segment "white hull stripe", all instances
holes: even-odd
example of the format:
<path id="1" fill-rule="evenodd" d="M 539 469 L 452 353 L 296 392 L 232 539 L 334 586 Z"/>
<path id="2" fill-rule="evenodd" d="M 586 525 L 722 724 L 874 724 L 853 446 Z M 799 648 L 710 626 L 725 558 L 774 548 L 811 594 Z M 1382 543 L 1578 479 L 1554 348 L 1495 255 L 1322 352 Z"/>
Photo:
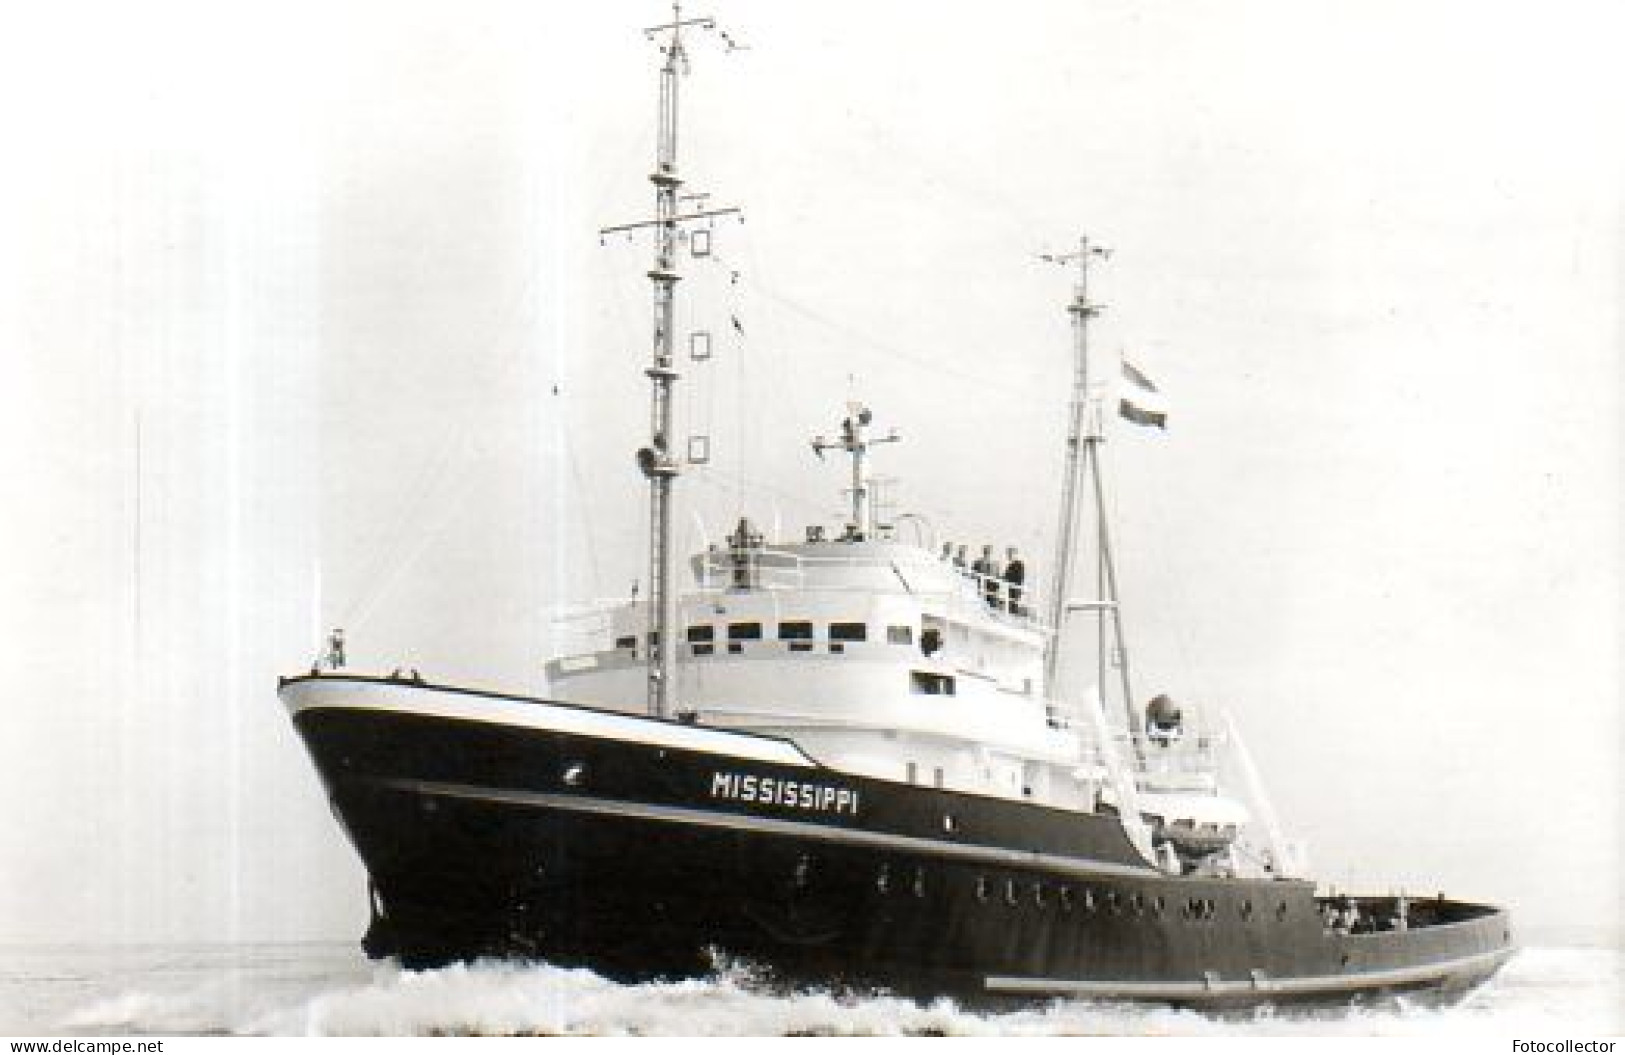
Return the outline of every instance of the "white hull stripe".
<path id="1" fill-rule="evenodd" d="M 1509 948 L 1415 966 L 1300 978 L 1259 978 L 1255 980 L 1172 982 L 1092 981 L 997 976 L 988 976 L 983 983 L 989 992 L 1035 994 L 1053 994 L 1104 999 L 1117 998 L 1144 1000 L 1213 1000 L 1261 994 L 1292 996 L 1332 995 L 1379 988 L 1440 982 L 1452 976 L 1487 973 L 1512 954 Z"/>
<path id="2" fill-rule="evenodd" d="M 1015 867 L 1040 868 L 1055 873 L 1080 877 L 1100 876 L 1145 877 L 1161 874 L 1149 867 L 1108 863 L 972 844 L 960 844 L 916 837 L 776 818 L 734 814 L 566 794 L 552 794 L 403 779 L 380 779 L 373 783 L 395 789 L 428 795 L 711 828 L 743 830 L 850 845 L 874 847 Z"/>
<path id="3" fill-rule="evenodd" d="M 816 763 L 787 741 L 741 733 L 693 726 L 584 707 L 564 706 L 540 700 L 367 679 L 325 677 L 299 680 L 285 685 L 280 694 L 291 715 L 315 709 L 380 711 L 548 731 L 815 769 Z"/>

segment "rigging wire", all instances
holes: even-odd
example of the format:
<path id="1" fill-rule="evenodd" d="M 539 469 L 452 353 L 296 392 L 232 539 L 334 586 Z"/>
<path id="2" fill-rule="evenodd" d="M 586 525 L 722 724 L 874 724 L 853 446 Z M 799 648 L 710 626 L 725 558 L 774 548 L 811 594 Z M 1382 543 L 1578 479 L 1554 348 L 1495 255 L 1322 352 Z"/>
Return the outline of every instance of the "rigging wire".
<path id="1" fill-rule="evenodd" d="M 746 234 L 744 247 L 754 266 L 747 273 L 714 256 L 713 260 L 728 269 L 727 342 L 736 356 L 734 403 L 738 456 L 733 462 L 732 498 L 741 516 L 752 488 L 812 508 L 800 495 L 753 477 L 749 464 L 757 419 L 750 400 L 756 366 L 763 367 L 775 382 L 781 374 L 794 381 L 795 357 L 765 352 L 755 364 L 746 361 L 753 352 L 751 334 L 765 326 L 764 319 L 747 315 L 745 297 L 774 302 L 776 306 L 884 357 L 930 371 L 930 376 L 976 387 L 977 392 L 1000 391 L 1030 403 L 1041 403 L 1045 386 L 1041 375 L 1031 374 L 1024 383 L 1012 383 L 1007 374 L 968 370 L 900 348 L 812 308 L 758 278 L 763 273 L 753 240 Z M 428 540 L 445 529 L 443 517 L 427 536 L 417 510 L 446 507 L 447 503 L 430 501 L 444 490 L 447 478 L 462 466 L 478 439 L 471 434 L 454 435 L 455 423 L 445 422 L 433 458 L 419 466 L 401 504 L 409 514 L 389 518 L 390 529 L 368 548 L 374 557 L 360 580 L 365 590 L 344 607 L 344 623 L 363 623 L 405 567 L 422 555 Z M 889 142 L 893 154 L 945 187 L 1031 230 L 1038 225 L 1010 201 L 945 171 L 934 170 L 915 155 L 899 151 L 874 122 L 866 119 L 871 139 Z M 588 503 L 578 502 L 596 587 L 601 585 L 601 570 Z M 565 429 L 561 442 L 572 480 L 580 494 L 588 493 L 577 450 Z M 503 316 L 512 318 L 522 306 L 528 319 L 539 307 L 533 294 L 534 274 L 529 271 L 521 289 L 524 300 L 511 299 Z M 717 421 L 717 385 L 707 385 L 707 402 L 701 413 L 691 392 L 690 409 L 702 418 L 708 435 Z M 653 140 L 652 122 L 642 122 L 643 135 L 627 136 L 620 154 L 627 160 Z M 618 327 L 625 330 L 640 313 L 626 309 L 624 286 L 610 282 L 623 310 L 613 312 Z M 501 362 L 500 379 L 506 379 L 520 360 L 515 347 Z M 719 487 L 714 465 L 693 474 L 706 487 Z M 961 416 L 988 413 L 978 401 L 955 410 Z M 488 344 L 493 346 L 511 324 L 500 323 Z M 467 485 L 466 477 L 456 485 L 460 493 Z M 575 402 L 566 395 L 558 401 L 566 405 Z M 793 384 L 770 389 L 795 390 Z M 749 317 L 749 329 L 738 320 Z"/>
<path id="2" fill-rule="evenodd" d="M 419 468 L 411 486 L 403 492 L 402 513 L 388 519 L 391 530 L 367 549 L 373 556 L 358 580 L 359 586 L 350 600 L 339 609 L 342 613 L 336 625 L 352 627 L 365 626 L 382 595 L 397 578 L 405 565 L 423 550 L 414 537 L 423 522 L 417 511 L 444 507 L 444 503 L 433 501 L 442 493 L 446 478 L 465 463 L 478 438 L 474 433 L 456 434 L 456 422 L 447 416 L 441 424 L 433 458 Z M 486 351 L 478 359 L 494 361 L 497 367 L 495 381 L 503 388 L 522 360 L 517 343 L 509 344 L 506 353 L 493 357 L 490 353 L 499 346 L 508 331 L 521 328 L 537 310 L 534 267 L 527 267 L 514 295 L 510 297 L 484 346 Z M 469 477 L 462 476 L 458 493 L 467 487 Z"/>
<path id="3" fill-rule="evenodd" d="M 737 365 L 744 380 L 737 381 L 734 396 L 737 409 L 739 455 L 730 464 L 736 475 L 734 495 L 740 517 L 744 515 L 752 495 L 776 495 L 805 510 L 813 520 L 839 515 L 786 489 L 764 481 L 749 471 L 753 422 L 749 370 L 759 367 L 767 374 L 766 391 L 797 391 L 802 387 L 793 368 L 797 357 L 775 353 L 783 345 L 768 341 L 764 354 L 754 357 L 748 368 L 742 363 Z M 924 359 L 903 352 L 800 305 L 791 298 L 769 293 L 770 298 L 812 320 L 819 326 L 878 349 L 889 357 L 922 364 Z M 962 424 L 985 422 L 992 431 L 1002 426 L 1006 413 L 995 401 L 975 400 L 955 405 L 955 416 Z M 747 355 L 754 335 L 775 329 L 769 316 L 753 317 L 749 326 L 732 324 L 746 315 L 743 305 L 729 312 L 731 341 L 739 346 L 740 359 Z M 749 271 L 721 254 L 712 255 L 729 273 L 729 288 L 740 298 L 767 290 L 765 284 L 754 279 Z M 718 475 L 725 471 L 729 460 L 714 457 L 708 473 L 697 478 L 711 494 L 725 495 Z M 1003 382 L 988 382 L 982 376 L 967 371 L 949 371 L 981 391 L 991 387 L 1026 395 L 1019 386 Z M 754 241 L 746 237 L 745 250 L 752 258 L 756 257 Z M 952 517 L 952 511 L 933 508 L 931 512 Z M 848 374 L 849 398 L 854 397 L 852 375 Z M 1048 401 L 1033 398 L 1034 404 Z M 1024 540 L 1031 550 L 1031 540 Z"/>
<path id="4" fill-rule="evenodd" d="M 392 575 L 403 553 L 413 548 L 417 522 L 410 511 L 432 507 L 448 479 L 466 459 L 471 436 L 453 437 L 457 423 L 448 417 L 440 422 L 432 457 L 420 463 L 409 487 L 402 490 L 404 514 L 389 520 L 391 527 L 366 548 L 373 555 L 358 580 L 361 587 L 341 609 L 341 624 L 348 626 L 365 623 L 375 603 L 374 590 L 366 586 Z M 529 333 L 539 305 L 536 295 L 536 265 L 539 251 L 532 242 L 526 246 L 523 274 L 502 308 L 475 361 L 494 361 L 497 367 L 496 380 L 502 388 L 523 359 L 518 341 L 512 341 L 500 356 L 491 355 L 511 333 Z"/>
<path id="5" fill-rule="evenodd" d="M 559 429 L 557 441 L 562 449 L 578 499 L 567 504 L 575 509 L 581 518 L 584 543 L 587 552 L 593 596 L 604 596 L 604 582 L 589 503 L 584 499 L 588 492 L 586 480 L 581 470 L 577 447 L 572 441 L 570 428 Z M 558 397 L 563 386 L 555 386 L 554 392 Z"/>
<path id="6" fill-rule="evenodd" d="M 746 482 L 748 469 L 747 462 L 752 452 L 754 438 L 748 430 L 749 398 L 747 366 L 750 356 L 746 330 L 739 322 L 742 309 L 740 298 L 740 271 L 731 268 L 729 281 L 730 305 L 730 339 L 735 346 L 737 358 L 735 403 L 739 449 L 735 512 L 742 521 L 745 516 L 747 499 Z"/>
<path id="7" fill-rule="evenodd" d="M 928 372 L 934 379 L 951 378 L 975 387 L 979 391 L 998 390 L 1029 400 L 1045 389 L 1044 379 L 1038 374 L 1028 375 L 1030 382 L 1026 385 L 1011 384 L 1002 374 L 977 372 L 956 367 L 945 361 L 906 351 L 870 335 L 848 324 L 834 319 L 785 294 L 778 292 L 758 279 L 747 279 L 755 292 L 793 313 L 834 333 L 864 346 L 870 350 Z"/>

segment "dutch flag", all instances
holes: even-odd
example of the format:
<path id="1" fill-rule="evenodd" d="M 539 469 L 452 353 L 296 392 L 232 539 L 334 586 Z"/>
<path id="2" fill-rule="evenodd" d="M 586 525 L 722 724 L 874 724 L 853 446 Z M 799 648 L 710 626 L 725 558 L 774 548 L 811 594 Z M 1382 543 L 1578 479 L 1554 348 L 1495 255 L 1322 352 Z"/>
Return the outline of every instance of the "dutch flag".
<path id="1" fill-rule="evenodd" d="M 1164 396 L 1146 376 L 1125 359 L 1121 361 L 1122 379 L 1119 394 L 1119 414 L 1124 418 L 1138 425 L 1166 428 L 1167 406 Z"/>

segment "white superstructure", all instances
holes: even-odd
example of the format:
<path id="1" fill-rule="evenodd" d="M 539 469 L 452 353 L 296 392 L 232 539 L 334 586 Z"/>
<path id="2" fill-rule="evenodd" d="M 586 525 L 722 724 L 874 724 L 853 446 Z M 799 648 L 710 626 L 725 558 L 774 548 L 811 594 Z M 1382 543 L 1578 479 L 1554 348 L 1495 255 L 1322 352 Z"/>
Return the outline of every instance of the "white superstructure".
<path id="1" fill-rule="evenodd" d="M 1102 774 L 1081 766 L 1079 717 L 1046 699 L 1042 686 L 1046 631 L 1025 615 L 1010 613 L 1000 584 L 973 577 L 917 547 L 890 541 L 818 541 L 789 546 L 734 548 L 702 554 L 691 562 L 697 584 L 679 602 L 676 694 L 684 717 L 700 723 L 785 736 L 828 766 L 899 781 L 1093 807 Z M 643 708 L 644 614 L 636 603 L 608 613 L 611 646 L 556 660 L 547 669 L 554 693 L 560 699 L 635 711 Z M 985 600 L 990 588 L 1000 589 L 997 608 Z"/>
<path id="2" fill-rule="evenodd" d="M 838 444 L 854 461 L 853 515 L 838 538 L 814 527 L 796 544 L 769 544 L 744 520 L 726 540 L 689 560 L 690 586 L 677 597 L 673 655 L 675 718 L 698 725 L 784 737 L 822 765 L 863 776 L 1092 812 L 1108 809 L 1145 820 L 1144 849 L 1172 869 L 1181 865 L 1165 842 L 1187 851 L 1185 865 L 1225 850 L 1247 819 L 1247 811 L 1220 793 L 1218 763 L 1223 736 L 1181 727 L 1173 737 L 1138 729 L 1108 729 L 1098 698 L 1063 702 L 1047 687 L 1045 665 L 1053 631 L 1034 616 L 1045 608 L 1030 585 L 976 572 L 927 549 L 895 540 L 878 524 L 864 496 L 867 411 L 855 407 Z M 632 600 L 601 611 L 591 644 L 546 665 L 552 696 L 558 700 L 637 714 L 646 712 L 651 620 L 644 601 Z"/>

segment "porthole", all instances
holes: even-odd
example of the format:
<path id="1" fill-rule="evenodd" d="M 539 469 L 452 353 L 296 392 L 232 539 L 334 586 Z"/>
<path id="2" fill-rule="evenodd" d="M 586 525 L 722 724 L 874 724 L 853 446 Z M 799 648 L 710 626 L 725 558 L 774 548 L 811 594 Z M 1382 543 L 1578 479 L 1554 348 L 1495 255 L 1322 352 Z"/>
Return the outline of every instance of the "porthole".
<path id="1" fill-rule="evenodd" d="M 1092 914 L 1097 911 L 1098 906 L 1095 893 L 1092 888 L 1085 887 L 1083 893 L 1083 904 L 1086 911 Z"/>
<path id="2" fill-rule="evenodd" d="M 1041 909 L 1045 908 L 1047 903 L 1047 898 L 1045 888 L 1043 882 L 1035 882 L 1033 885 L 1033 897 L 1035 905 Z"/>
<path id="3" fill-rule="evenodd" d="M 980 902 L 984 902 L 988 899 L 989 893 L 989 882 L 985 876 L 978 876 L 976 881 L 975 890 L 975 897 Z"/>
<path id="4" fill-rule="evenodd" d="M 586 772 L 586 763 L 579 761 L 567 763 L 562 772 L 562 780 L 568 787 L 579 787 L 584 781 Z"/>
<path id="5" fill-rule="evenodd" d="M 1161 917 L 1165 913 L 1166 903 L 1163 895 L 1157 895 L 1152 902 L 1152 906 L 1153 912 L 1157 917 Z"/>
<path id="6" fill-rule="evenodd" d="M 953 815 L 949 814 L 944 814 L 942 823 L 944 831 L 950 833 L 955 831 L 957 827 L 957 822 Z"/>
<path id="7" fill-rule="evenodd" d="M 1014 907 L 1018 902 L 1018 886 L 1015 878 L 1010 878 L 1005 881 L 1004 898 L 1007 904 Z"/>
<path id="8" fill-rule="evenodd" d="M 1144 904 L 1143 899 L 1140 893 L 1136 892 L 1130 896 L 1129 903 L 1129 908 L 1132 913 L 1136 915 L 1142 915 L 1144 911 Z"/>
<path id="9" fill-rule="evenodd" d="M 1107 910 L 1114 914 L 1120 914 L 1121 908 L 1117 891 L 1111 890 L 1106 893 L 1105 898 L 1105 903 Z"/>
<path id="10" fill-rule="evenodd" d="M 1074 905 L 1074 898 L 1072 889 L 1068 886 L 1061 886 L 1059 893 L 1059 902 L 1063 911 L 1068 912 L 1072 912 Z"/>

